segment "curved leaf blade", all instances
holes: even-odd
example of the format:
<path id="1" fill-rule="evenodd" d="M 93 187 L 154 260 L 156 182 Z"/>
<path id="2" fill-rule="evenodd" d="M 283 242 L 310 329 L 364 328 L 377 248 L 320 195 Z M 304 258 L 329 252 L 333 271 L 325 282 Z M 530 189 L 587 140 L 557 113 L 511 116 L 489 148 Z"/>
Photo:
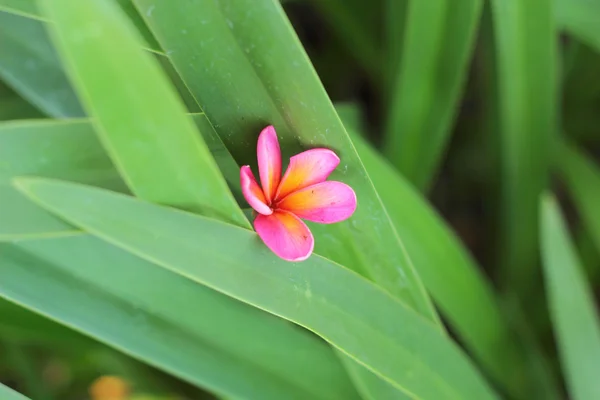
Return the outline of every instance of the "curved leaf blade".
<path id="1" fill-rule="evenodd" d="M 421 194 L 389 164 L 359 135 L 353 135 L 353 141 L 376 188 L 425 285 L 443 314 L 447 319 L 465 345 L 475 356 L 492 377 L 511 392 L 524 397 L 523 390 L 527 375 L 524 366 L 524 359 L 501 309 L 493 289 L 482 275 L 478 266 L 443 220 L 423 198 Z"/>
<path id="2" fill-rule="evenodd" d="M 205 144 L 198 135 L 191 119 L 184 115 L 185 108 L 156 62 L 140 48 L 140 38 L 122 12 L 113 3 L 100 0 L 73 3 L 69 0 L 47 0 L 41 2 L 44 11 L 54 23 L 52 29 L 57 46 L 65 61 L 74 84 L 84 104 L 95 121 L 97 134 L 124 179 L 135 194 L 147 200 L 202 212 L 244 227 L 249 227 L 249 223 L 230 192 Z"/>
<path id="3" fill-rule="evenodd" d="M 170 1 L 133 0 L 141 14 L 179 73 L 238 163 L 255 165 L 256 140 L 261 129 L 269 123 L 276 127 L 285 157 L 310 147 L 329 147 L 340 155 L 342 163 L 330 178 L 342 181 L 352 186 L 358 196 L 358 208 L 351 220 L 332 226 L 310 225 L 316 239 L 315 252 L 360 272 L 431 319 L 437 321 L 437 315 L 364 169 L 358 156 L 279 3 L 273 0 L 200 1 L 179 3 L 174 8 Z"/>
<path id="4" fill-rule="evenodd" d="M 90 123 L 85 120 L 67 120 L 61 121 L 45 120 L 11 122 L 0 124 L 0 191 L 0 241 L 19 239 L 41 235 L 46 237 L 73 233 L 76 229 L 39 207 L 9 185 L 12 178 L 21 175 L 43 176 L 90 184 L 118 191 L 126 191 L 126 187 L 120 178 L 96 137 Z"/>
<path id="5" fill-rule="evenodd" d="M 161 53 L 160 48 L 152 35 L 137 12 L 131 1 L 132 0 L 113 0 L 119 5 L 139 31 L 143 38 L 145 43 L 149 50 L 159 53 Z M 36 0 L 0 0 L 0 11 L 11 13 L 29 18 L 45 21 L 45 18 L 40 11 L 36 3 Z"/>
<path id="6" fill-rule="evenodd" d="M 349 270 L 318 256 L 313 256 L 309 262 L 298 264 L 288 263 L 276 257 L 259 241 L 254 233 L 213 220 L 101 190 L 62 182 L 39 179 L 20 179 L 18 187 L 40 204 L 70 222 L 161 266 L 314 331 L 337 348 L 409 395 L 425 399 L 454 398 L 469 398 L 490 399 L 496 397 L 464 354 L 434 325 L 420 316 L 386 292 Z"/>
<path id="7" fill-rule="evenodd" d="M 552 195 L 544 195 L 541 200 L 541 220 L 540 225 L 542 244 L 542 253 L 548 299 L 555 330 L 557 335 L 558 345 L 570 393 L 577 400 L 585 400 L 600 397 L 600 382 L 597 377 L 600 366 L 600 321 L 592 293 L 585 281 L 580 263 L 570 239 L 566 225 L 556 201 Z"/>
<path id="8" fill-rule="evenodd" d="M 290 398 L 299 399 L 358 399 L 345 373 L 329 346 L 311 335 L 288 323 L 131 255 L 87 234 L 69 238 L 27 241 L 0 245 L 3 256 L 0 260 L 1 296 L 194 384 L 229 398 L 273 399 Z"/>

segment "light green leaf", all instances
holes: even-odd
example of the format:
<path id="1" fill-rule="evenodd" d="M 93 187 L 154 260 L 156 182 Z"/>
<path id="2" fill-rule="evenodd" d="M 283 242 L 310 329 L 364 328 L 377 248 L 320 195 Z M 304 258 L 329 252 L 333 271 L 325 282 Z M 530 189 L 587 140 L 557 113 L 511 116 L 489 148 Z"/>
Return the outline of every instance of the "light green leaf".
<path id="1" fill-rule="evenodd" d="M 3 400 L 28 400 L 28 398 L 20 394 L 9 388 L 1 383 L 0 384 L 0 398 Z"/>
<path id="2" fill-rule="evenodd" d="M 42 18 L 39 14 L 36 4 L 36 0 L 0 0 L 0 11 L 12 13 L 30 18 L 42 19 Z"/>
<path id="3" fill-rule="evenodd" d="M 0 241 L 34 237 L 62 235 L 73 233 L 75 229 L 37 206 L 9 185 L 11 179 L 16 176 L 27 175 L 50 177 L 89 184 L 127 193 L 126 187 L 97 139 L 89 120 L 78 119 L 65 121 L 37 120 L 11 122 L 0 124 L 0 190 L 0 234 Z M 192 118 L 203 134 L 210 151 L 234 194 L 241 199 L 239 183 L 239 168 L 203 114 L 191 114 Z"/>
<path id="4" fill-rule="evenodd" d="M 74 3 L 69 0 L 46 0 L 41 2 L 46 13 L 55 24 L 52 25 L 57 45 L 67 65 L 74 84 L 84 104 L 95 121 L 96 132 L 126 183 L 136 195 L 154 202 L 173 205 L 185 209 L 198 211 L 244 227 L 251 226 L 228 189 L 204 142 L 199 137 L 191 119 L 184 115 L 185 108 L 156 62 L 140 48 L 140 38 L 122 12 L 108 1 L 98 0 Z"/>
<path id="5" fill-rule="evenodd" d="M 278 132 L 284 157 L 309 147 L 329 147 L 340 155 L 342 162 L 332 178 L 349 184 L 357 193 L 359 207 L 351 220 L 332 226 L 310 225 L 316 239 L 316 252 L 363 274 L 431 319 L 437 318 L 430 302 L 348 137 L 279 3 L 273 0 L 201 1 L 179 3 L 175 8 L 170 1 L 134 0 L 141 14 L 228 148 L 240 164 L 256 164 L 256 140 L 261 129 L 272 123 Z"/>
<path id="6" fill-rule="evenodd" d="M 552 4 L 554 0 L 491 0 L 491 14 L 493 19 L 495 56 L 497 68 L 498 121 L 500 134 L 501 202 L 500 262 L 505 285 L 510 284 L 513 291 L 524 293 L 537 284 L 534 280 L 538 262 L 538 214 L 539 196 L 546 184 L 549 144 L 555 134 L 558 120 L 557 41 Z"/>
<path id="7" fill-rule="evenodd" d="M 412 182 L 420 189 L 426 190 L 435 176 L 451 132 L 456 113 L 459 107 L 477 32 L 477 28 L 483 4 L 482 0 L 431 0 L 427 1 L 409 1 L 406 10 L 401 7 L 396 8 L 400 14 L 398 18 L 406 17 L 401 58 L 397 68 L 385 137 L 386 154 L 393 164 Z"/>
<path id="8" fill-rule="evenodd" d="M 55 117 L 79 117 L 85 115 L 78 100 L 69 84 L 45 31 L 44 23 L 39 21 L 24 17 L 0 12 L 0 41 L 2 45 L 2 57 L 0 57 L 0 77 L 25 98 L 48 115 Z"/>
<path id="9" fill-rule="evenodd" d="M 556 21 L 558 26 L 577 38 L 600 51 L 600 31 L 598 28 L 600 25 L 600 3 L 596 0 L 554 0 Z"/>
<path id="10" fill-rule="evenodd" d="M 438 327 L 417 314 L 395 298 L 353 272 L 317 255 L 303 263 L 288 263 L 278 258 L 259 241 L 255 233 L 217 221 L 185 212 L 156 205 L 106 191 L 64 182 L 31 178 L 19 180 L 18 187 L 37 202 L 66 220 L 114 244 L 170 270 L 305 327 L 321 336 L 335 347 L 409 395 L 424 399 L 462 399 L 466 398 L 489 399 L 496 397 L 469 360 Z"/>
<path id="11" fill-rule="evenodd" d="M 598 207 L 600 203 L 600 170 L 591 159 L 587 158 L 584 154 L 573 145 L 569 144 L 562 144 L 556 158 L 557 163 L 563 178 L 567 184 L 571 195 L 579 213 L 583 224 L 593 239 L 597 250 L 600 251 L 600 215 L 598 212 Z"/>
<path id="12" fill-rule="evenodd" d="M 94 134 L 92 127 L 86 120 L 56 121 L 47 120 L 11 122 L 0 124 L 0 205 L 0 241 L 43 235 L 47 237 L 73 233 L 74 228 L 40 208 L 14 189 L 10 184 L 11 178 L 21 175 L 29 175 L 51 177 L 85 183 L 120 191 L 127 190 Z"/>
<path id="13" fill-rule="evenodd" d="M 106 0 L 109 1 L 115 1 L 127 15 L 143 37 L 144 45 L 151 51 L 162 53 L 156 41 L 137 12 L 131 1 L 132 0 Z M 39 20 L 46 21 L 47 17 L 42 15 L 36 3 L 36 0 L 0 0 L 0 11 L 1 11 Z"/>
<path id="14" fill-rule="evenodd" d="M 464 248 L 457 237 L 416 189 L 400 175 L 370 146 L 358 135 L 352 135 L 354 144 L 376 188 L 426 287 L 449 322 L 465 345 L 480 361 L 490 375 L 517 397 L 523 397 L 528 372 L 524 368 L 524 359 L 497 301 L 495 293 L 468 252 Z"/>
<path id="15" fill-rule="evenodd" d="M 330 348 L 316 337 L 288 323 L 131 255 L 94 237 L 80 235 L 68 238 L 28 241 L 0 245 L 2 256 L 0 262 L 1 296 L 113 347 L 120 351 L 196 385 L 232 399 L 358 399 L 342 367 Z"/>
<path id="16" fill-rule="evenodd" d="M 349 357 L 346 356 L 341 358 L 357 389 L 364 400 L 411 400 L 413 398 L 389 382 L 383 379 L 372 371 L 366 369 Z"/>
<path id="17" fill-rule="evenodd" d="M 562 361 L 570 394 L 574 400 L 585 400 L 600 398 L 600 382 L 597 377 L 600 366 L 600 322 L 592 293 L 585 280 L 557 202 L 551 195 L 544 195 L 541 201 L 541 221 L 542 253 L 548 299 Z"/>

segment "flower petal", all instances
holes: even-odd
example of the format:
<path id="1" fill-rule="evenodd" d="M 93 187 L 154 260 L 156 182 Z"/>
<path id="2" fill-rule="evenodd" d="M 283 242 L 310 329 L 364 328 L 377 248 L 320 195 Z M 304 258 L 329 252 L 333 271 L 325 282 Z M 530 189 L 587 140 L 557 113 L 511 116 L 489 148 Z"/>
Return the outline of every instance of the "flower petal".
<path id="1" fill-rule="evenodd" d="M 282 199 L 289 194 L 295 191 L 314 184 L 324 182 L 333 170 L 339 165 L 340 159 L 333 151 L 323 148 L 316 148 L 298 154 L 290 158 L 290 163 L 280 184 L 277 193 L 276 199 Z"/>
<path id="2" fill-rule="evenodd" d="M 355 193 L 351 187 L 341 182 L 332 181 L 328 181 L 313 185 L 292 193 L 277 203 L 277 208 L 288 211 L 299 217 L 310 221 L 327 224 L 332 223 L 339 222 L 348 218 L 353 214 L 357 206 L 357 201 Z"/>
<path id="3" fill-rule="evenodd" d="M 257 154 L 259 173 L 263 191 L 267 204 L 270 204 L 274 197 L 281 178 L 281 154 L 276 132 L 273 126 L 269 126 L 264 128 L 259 136 L 257 146 Z"/>
<path id="4" fill-rule="evenodd" d="M 273 214 L 268 216 L 262 215 L 258 215 L 254 222 L 254 226 L 256 231 L 263 241 L 276 255 L 285 260 L 290 261 L 301 261 L 307 259 L 313 251 L 314 245 L 314 239 L 311 232 L 304 222 L 294 215 L 288 212 L 280 210 L 275 210 Z"/>
<path id="5" fill-rule="evenodd" d="M 258 184 L 249 166 L 242 166 L 240 172 L 240 177 L 242 192 L 246 200 L 252 208 L 261 214 L 268 215 L 272 214 L 272 209 L 267 204 L 262 190 Z"/>

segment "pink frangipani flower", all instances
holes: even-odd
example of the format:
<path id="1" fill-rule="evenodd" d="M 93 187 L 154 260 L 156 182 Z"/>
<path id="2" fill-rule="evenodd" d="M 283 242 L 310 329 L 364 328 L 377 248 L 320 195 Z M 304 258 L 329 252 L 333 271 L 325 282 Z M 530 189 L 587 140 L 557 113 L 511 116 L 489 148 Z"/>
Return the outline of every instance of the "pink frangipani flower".
<path id="1" fill-rule="evenodd" d="M 333 151 L 323 148 L 317 148 L 305 151 L 292 157 L 286 172 L 281 178 L 281 154 L 276 132 L 272 125 L 263 129 L 258 139 L 257 152 L 259 174 L 262 187 L 258 184 L 249 166 L 242 166 L 240 172 L 242 192 L 248 203 L 258 214 L 254 221 L 256 231 L 265 244 L 280 258 L 290 261 L 302 261 L 310 256 L 314 247 L 314 239 L 310 230 L 300 218 L 319 223 L 328 224 L 343 221 L 353 214 L 357 205 L 356 195 L 352 188 L 341 182 L 325 180 L 341 161 Z"/>

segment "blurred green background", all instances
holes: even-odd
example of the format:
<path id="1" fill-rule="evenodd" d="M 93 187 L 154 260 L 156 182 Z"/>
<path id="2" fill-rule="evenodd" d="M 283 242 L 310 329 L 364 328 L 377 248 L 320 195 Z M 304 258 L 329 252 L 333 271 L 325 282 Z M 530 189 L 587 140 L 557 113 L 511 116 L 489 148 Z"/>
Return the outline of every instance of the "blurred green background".
<path id="1" fill-rule="evenodd" d="M 529 398 L 586 398 L 567 394 L 571 374 L 577 374 L 560 362 L 556 323 L 557 298 L 568 299 L 589 291 L 588 304 L 597 304 L 600 285 L 600 16 L 600 0 L 288 0 L 281 3 L 328 94 L 369 170 L 369 163 L 360 150 L 363 136 L 388 161 L 376 160 L 401 174 L 435 210 L 472 256 L 477 267 L 495 287 L 504 317 L 541 361 L 544 377 L 552 382 Z M 113 400 L 208 399 L 214 396 L 70 329 L 0 298 L 0 382 L 36 400 L 75 399 Z M 33 1 L 0 0 L 0 121 L 84 116 Z M 550 299 L 544 279 L 542 236 L 540 232 L 540 194 L 551 190 L 560 204 L 582 268 L 583 290 L 576 283 Z M 396 216 L 386 202 L 401 204 L 409 200 L 385 174 L 371 177 L 390 214 L 402 227 L 404 215 Z M 190 112 L 196 111 L 175 71 L 159 52 L 152 52 L 179 88 Z M 439 254 L 412 255 L 414 263 L 442 261 L 450 250 L 435 242 L 427 248 Z M 117 1 L 137 24 L 145 24 L 128 0 Z M 158 45 L 149 30 L 141 29 L 151 49 Z M 555 246 L 549 237 L 548 252 Z"/>

